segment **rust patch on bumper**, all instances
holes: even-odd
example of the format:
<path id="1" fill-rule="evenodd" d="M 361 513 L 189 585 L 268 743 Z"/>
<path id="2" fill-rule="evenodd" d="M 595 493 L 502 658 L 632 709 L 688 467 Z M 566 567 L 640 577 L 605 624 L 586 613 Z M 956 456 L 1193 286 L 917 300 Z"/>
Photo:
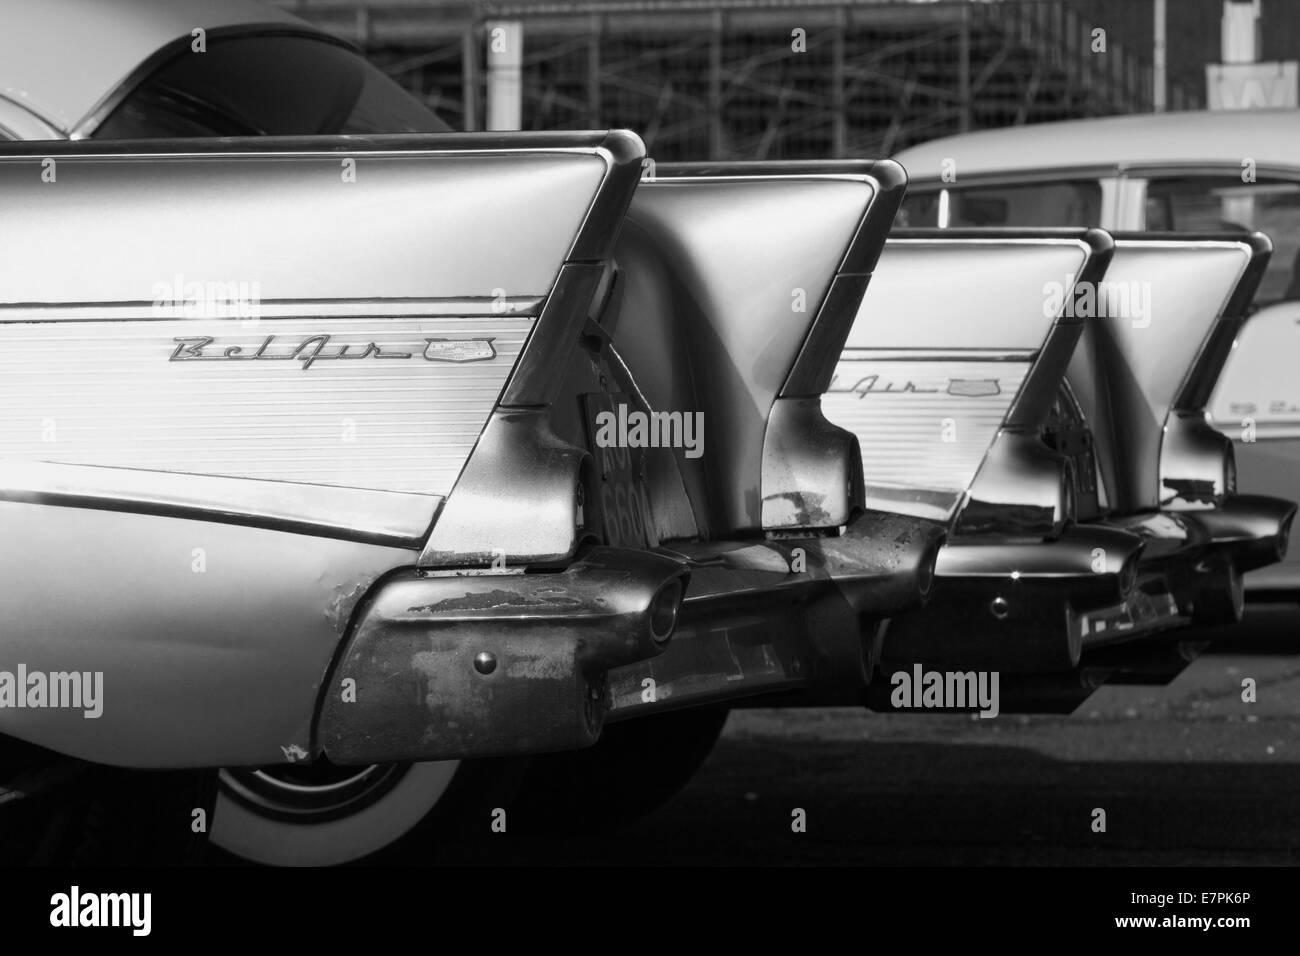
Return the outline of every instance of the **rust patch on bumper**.
<path id="1" fill-rule="evenodd" d="M 560 610 L 577 608 L 584 604 L 579 599 L 571 597 L 562 589 L 541 589 L 530 594 L 524 594 L 503 589 L 479 593 L 466 592 L 463 596 L 408 608 L 409 613 L 448 614 L 503 609 L 544 608 Z"/>

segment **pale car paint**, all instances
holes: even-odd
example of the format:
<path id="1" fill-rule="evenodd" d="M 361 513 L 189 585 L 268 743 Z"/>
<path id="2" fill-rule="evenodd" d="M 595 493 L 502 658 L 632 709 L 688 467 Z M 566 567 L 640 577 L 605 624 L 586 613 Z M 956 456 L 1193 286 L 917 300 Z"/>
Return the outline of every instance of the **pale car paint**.
<path id="1" fill-rule="evenodd" d="M 22 105 L 0 95 L 0 140 L 43 140 L 63 138 L 58 131 Z"/>

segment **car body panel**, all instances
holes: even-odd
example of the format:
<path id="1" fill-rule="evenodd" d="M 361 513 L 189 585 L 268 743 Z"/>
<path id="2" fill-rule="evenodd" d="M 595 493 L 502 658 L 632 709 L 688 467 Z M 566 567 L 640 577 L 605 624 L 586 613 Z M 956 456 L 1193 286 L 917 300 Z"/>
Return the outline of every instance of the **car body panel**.
<path id="1" fill-rule="evenodd" d="M 1193 111 L 1111 117 L 1027 125 L 941 138 L 900 151 L 894 158 L 908 169 L 911 180 L 930 185 L 944 173 L 946 159 L 957 184 L 965 185 L 967 177 L 1019 177 L 1023 172 L 1049 172 L 1059 179 L 1062 171 L 1079 172 L 1113 171 L 1136 166 L 1173 167 L 1212 164 L 1241 171 L 1243 158 L 1250 158 L 1262 167 L 1293 165 L 1300 148 L 1300 109 L 1220 111 Z"/>
<path id="2" fill-rule="evenodd" d="M 1098 307 L 1098 316 L 1086 326 L 1084 344 L 1076 352 L 1067 377 L 1102 450 L 1099 457 L 1109 505 L 1121 514 L 1158 508 L 1161 503 L 1160 460 L 1170 413 L 1196 359 L 1206 347 L 1215 324 L 1225 317 L 1225 307 L 1252 263 L 1251 242 L 1187 238 L 1173 240 L 1127 237 L 1116 240 L 1116 250 L 1103 282 L 1111 292 Z M 1204 373 L 1218 375 L 1217 367 Z"/>
<path id="3" fill-rule="evenodd" d="M 1260 494 L 1292 499 L 1300 498 L 1300 395 L 1295 360 L 1300 354 L 1300 303 L 1282 302 L 1265 306 L 1252 315 L 1239 334 L 1208 407 L 1210 424 L 1233 440 L 1239 487 Z M 1246 582 L 1253 592 L 1278 594 L 1295 591 L 1300 584 L 1300 554 L 1290 553 L 1281 563 L 1249 572 Z"/>
<path id="4" fill-rule="evenodd" d="M 671 166 L 640 186 L 616 254 L 625 282 L 618 309 L 606 315 L 604 323 L 649 405 L 654 409 L 702 411 L 708 441 L 706 454 L 678 461 L 700 517 L 707 518 L 712 536 L 763 529 L 765 504 L 761 487 L 763 452 L 771 408 L 791 371 L 865 214 L 881 189 L 869 175 L 675 175 Z M 844 524 L 847 518 L 847 500 L 833 508 L 826 525 Z"/>
<path id="5" fill-rule="evenodd" d="M 319 752 L 310 730 L 325 678 L 358 604 L 385 574 L 415 565 L 435 516 L 515 374 L 550 356 L 548 341 L 572 328 L 554 317 L 569 260 L 599 275 L 637 180 L 644 147 L 629 133 L 507 137 L 434 136 L 144 143 L 7 144 L 0 153 L 0 194 L 11 215 L 0 278 L 0 331 L 5 365 L 0 470 L 4 628 L 0 652 L 6 670 L 103 672 L 103 715 L 91 720 L 65 710 L 0 707 L 0 731 L 78 756 L 132 766 L 237 765 L 308 759 Z M 261 286 L 260 314 L 217 317 L 191 309 L 188 287 L 160 297 L 155 283 L 183 286 L 181 277 L 226 282 L 252 275 Z M 504 198 L 518 206 L 507 229 L 481 211 Z M 355 162 L 356 183 L 339 178 L 344 159 Z M 57 179 L 41 180 L 46 157 L 57 162 Z M 519 181 L 548 184 L 537 198 Z M 126 232 L 110 243 L 105 221 Z"/>
<path id="6" fill-rule="evenodd" d="M 982 238 L 935 235 L 907 234 L 889 239 L 874 280 L 861 302 L 856 320 L 823 403 L 828 418 L 856 434 L 862 447 L 868 505 L 943 521 L 953 521 L 1000 431 L 1023 414 L 1027 420 L 1041 409 L 1017 408 L 1034 367 L 1049 357 L 1056 366 L 1069 355 L 1079 332 L 1077 319 L 1062 317 L 1066 299 L 1099 251 L 1083 233 L 1031 236 L 985 234 Z M 1052 305 L 1050 283 L 1061 285 Z M 971 303 L 980 303 L 978 315 L 970 314 Z"/>
<path id="7" fill-rule="evenodd" d="M 331 486 L 352 489 L 354 500 L 402 495 L 406 507 L 425 502 L 407 518 L 408 538 L 422 538 L 441 500 L 450 492 L 492 411 L 616 161 L 597 137 L 501 151 L 456 137 L 413 140 L 260 141 L 246 152 L 212 152 L 195 144 L 10 148 L 0 160 L 0 189 L 13 218 L 1 246 L 6 266 L 0 274 L 0 398 L 9 412 L 0 428 L 0 459 L 82 467 L 59 480 L 109 498 L 122 477 L 122 500 L 149 495 L 148 474 L 166 473 L 173 503 L 224 486 L 234 497 L 207 501 L 208 512 L 234 511 L 246 495 L 207 476 L 281 482 L 310 509 L 313 496 L 339 502 Z M 509 229 L 498 230 L 469 198 L 478 195 L 519 207 Z M 46 183 L 39 172 L 52 157 L 62 178 Z M 470 252 L 475 229 L 483 235 L 488 254 Z M 359 170 L 354 183 L 341 176 L 349 163 Z M 199 476 L 187 494 L 180 475 Z M 351 242 L 326 241 L 342 232 Z"/>
<path id="8" fill-rule="evenodd" d="M 1 501 L 0 524 L 5 529 L 0 550 L 0 613 L 6 623 L 0 638 L 0 671 L 101 674 L 101 715 L 87 720 L 84 709 L 0 707 L 0 732 L 78 757 L 121 766 L 170 767 L 265 764 L 306 759 L 312 752 L 311 723 L 321 686 L 357 603 L 380 576 L 414 561 L 412 551 L 283 531 L 168 516 Z"/>
<path id="9" fill-rule="evenodd" d="M 0 95 L 0 140 L 46 140 L 62 138 L 59 131 L 19 103 Z"/>

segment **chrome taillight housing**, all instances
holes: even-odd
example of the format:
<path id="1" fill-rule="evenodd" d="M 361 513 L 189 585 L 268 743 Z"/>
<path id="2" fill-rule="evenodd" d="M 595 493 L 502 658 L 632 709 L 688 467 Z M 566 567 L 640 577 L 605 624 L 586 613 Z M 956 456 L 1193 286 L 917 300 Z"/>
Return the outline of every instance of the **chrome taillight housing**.
<path id="1" fill-rule="evenodd" d="M 1070 459 L 1047 446 L 1036 429 L 1017 430 L 1002 429 L 969 489 L 967 502 L 958 520 L 956 534 L 992 533 L 1017 537 L 1056 538 L 1075 518 L 1077 505 L 1074 464 Z"/>
<path id="2" fill-rule="evenodd" d="M 1227 496 L 1237 494 L 1237 471 L 1232 440 L 1210 426 L 1203 411 L 1189 412 L 1174 411 L 1165 424 L 1160 463 L 1160 505 L 1167 510 L 1205 510 L 1220 505 Z"/>

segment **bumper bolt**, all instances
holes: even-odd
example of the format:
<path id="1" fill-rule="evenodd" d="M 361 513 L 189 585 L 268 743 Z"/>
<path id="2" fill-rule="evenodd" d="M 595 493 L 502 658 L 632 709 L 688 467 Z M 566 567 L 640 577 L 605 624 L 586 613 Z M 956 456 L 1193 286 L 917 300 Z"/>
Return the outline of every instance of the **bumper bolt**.
<path id="1" fill-rule="evenodd" d="M 474 666 L 477 672 L 484 675 L 491 674 L 496 669 L 497 663 L 495 655 L 489 652 L 484 651 L 477 654 L 474 659 Z"/>
<path id="2" fill-rule="evenodd" d="M 990 613 L 998 620 L 1004 620 L 1009 616 L 1010 610 L 1009 604 L 1004 597 L 996 596 L 990 604 Z"/>

